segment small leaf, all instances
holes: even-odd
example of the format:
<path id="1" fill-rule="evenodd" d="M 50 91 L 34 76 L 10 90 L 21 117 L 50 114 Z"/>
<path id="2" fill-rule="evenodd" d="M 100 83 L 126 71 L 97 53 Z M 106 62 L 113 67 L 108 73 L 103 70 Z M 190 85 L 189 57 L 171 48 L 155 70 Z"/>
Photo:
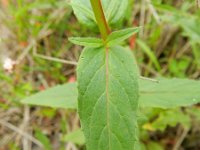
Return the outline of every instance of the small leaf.
<path id="1" fill-rule="evenodd" d="M 155 119 L 152 123 L 152 127 L 156 130 L 164 131 L 167 127 L 167 126 L 174 127 L 179 123 L 185 127 L 187 130 L 190 127 L 191 123 L 190 124 L 190 119 L 189 115 L 185 114 L 181 111 L 178 109 L 174 109 L 176 110 L 167 110 L 163 112 L 160 113 L 157 119 Z"/>
<path id="2" fill-rule="evenodd" d="M 52 146 L 50 141 L 46 135 L 39 129 L 36 129 L 35 132 L 35 136 L 43 145 L 45 149 L 46 150 L 52 150 Z"/>
<path id="3" fill-rule="evenodd" d="M 141 40 L 138 40 L 136 41 L 139 46 L 141 49 L 142 51 L 143 49 L 144 53 L 146 53 L 151 60 L 154 64 L 157 70 L 159 71 L 161 68 L 157 58 L 156 57 L 152 50 Z"/>
<path id="4" fill-rule="evenodd" d="M 69 84 L 59 85 L 54 87 L 46 90 L 42 92 L 40 92 L 36 94 L 26 98 L 24 100 L 20 101 L 25 104 L 36 105 L 45 106 L 55 108 L 75 109 L 77 109 L 77 97 L 78 93 L 77 91 L 76 84 L 74 83 L 67 83 Z"/>
<path id="5" fill-rule="evenodd" d="M 85 138 L 83 133 L 81 129 L 76 129 L 78 130 L 73 131 L 70 133 L 69 133 L 63 137 L 63 141 L 66 142 L 71 142 L 75 144 L 82 145 L 86 144 L 85 143 Z"/>
<path id="6" fill-rule="evenodd" d="M 170 108 L 174 108 L 182 106 L 188 106 L 196 104 L 200 102 L 200 81 L 191 80 L 187 79 L 166 79 L 162 78 L 157 80 L 160 82 L 158 83 L 142 80 L 140 80 L 140 106 L 143 107 L 150 107 L 165 108 L 163 109 Z"/>
<path id="7" fill-rule="evenodd" d="M 137 28 L 129 28 L 117 31 L 115 31 L 110 34 L 107 39 L 107 43 L 109 46 L 116 45 L 120 45 L 118 44 L 129 38 L 133 35 L 139 31 L 140 27 L 135 27 Z"/>
<path id="8" fill-rule="evenodd" d="M 103 43 L 102 39 L 94 38 L 88 37 L 90 38 L 75 37 L 71 37 L 70 36 L 69 41 L 77 45 L 88 47 L 100 47 L 104 44 Z"/>

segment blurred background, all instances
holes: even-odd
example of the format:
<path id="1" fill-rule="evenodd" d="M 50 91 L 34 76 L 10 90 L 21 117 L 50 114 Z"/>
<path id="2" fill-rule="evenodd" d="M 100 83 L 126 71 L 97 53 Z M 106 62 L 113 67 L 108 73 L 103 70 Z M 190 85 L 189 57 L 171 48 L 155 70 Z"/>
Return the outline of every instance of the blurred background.
<path id="1" fill-rule="evenodd" d="M 70 0 L 0 0 L 0 108 L 0 150 L 85 150 L 84 140 L 78 129 L 80 128 L 79 119 L 77 113 L 72 110 L 53 109 L 45 107 L 33 106 L 27 106 L 20 103 L 20 99 L 59 84 L 76 81 L 76 66 L 82 47 L 73 45 L 68 41 L 68 37 L 73 36 L 95 36 L 99 35 L 96 29 L 90 29 L 80 24 L 75 17 L 69 4 Z M 144 27 L 139 34 L 132 37 L 123 44 L 128 47 L 135 53 L 142 75 L 146 77 L 156 77 L 160 76 L 196 79 L 200 79 L 200 12 L 198 0 L 129 0 L 130 4 L 125 17 L 125 20 L 113 28 L 113 30 L 129 27 L 140 26 Z M 200 150 L 200 104 L 192 107 L 165 110 L 159 109 L 148 109 L 142 110 L 145 114 L 147 118 L 141 123 L 141 141 L 143 150 Z"/>

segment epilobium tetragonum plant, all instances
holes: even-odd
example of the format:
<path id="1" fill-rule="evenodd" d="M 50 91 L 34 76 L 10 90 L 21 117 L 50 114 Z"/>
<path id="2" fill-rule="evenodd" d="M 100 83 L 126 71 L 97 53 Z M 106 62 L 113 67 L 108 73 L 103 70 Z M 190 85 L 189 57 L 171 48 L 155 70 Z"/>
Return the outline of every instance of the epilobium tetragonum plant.
<path id="1" fill-rule="evenodd" d="M 139 28 L 129 28 L 112 32 L 109 25 L 115 25 L 122 19 L 128 6 L 128 0 L 72 0 L 71 4 L 74 10 L 74 12 L 80 22 L 89 26 L 98 26 L 101 34 L 101 38 L 93 38 L 89 37 L 83 38 L 79 37 L 73 38 L 68 38 L 71 42 L 85 47 L 80 57 L 77 68 L 78 90 L 77 94 L 76 84 L 69 84 L 50 89 L 45 92 L 36 95 L 24 100 L 25 103 L 42 105 L 54 107 L 69 108 L 78 109 L 79 117 L 80 115 L 81 126 L 85 136 L 87 150 L 140 150 L 138 132 L 138 107 L 175 108 L 173 107 L 184 106 L 195 104 L 200 101 L 200 83 L 196 81 L 176 79 L 160 79 L 160 83 L 155 83 L 148 81 L 139 80 L 139 72 L 133 53 L 128 49 L 120 46 L 120 43 L 139 31 Z M 54 102 L 57 97 L 62 97 L 62 100 Z M 78 96 L 78 107 L 76 102 Z"/>
<path id="2" fill-rule="evenodd" d="M 115 32 L 111 32 L 104 14 L 100 0 L 90 0 L 92 6 L 95 18 L 101 33 L 102 39 L 88 38 L 70 38 L 70 41 L 76 44 L 83 45 L 85 47 L 80 57 L 77 70 L 78 88 L 78 111 L 80 118 L 83 131 L 86 138 L 86 142 L 87 150 L 133 150 L 137 141 L 137 114 L 139 94 L 138 80 L 139 74 L 135 60 L 135 59 L 131 51 L 119 45 L 121 42 L 131 36 L 138 31 L 138 28 L 131 28 Z M 123 2 L 117 1 L 119 2 L 110 1 L 114 4 Z M 112 14 L 112 19 L 115 15 L 119 14 Z M 103 1 L 107 3 L 109 1 Z M 120 13 L 120 10 L 116 11 Z"/>

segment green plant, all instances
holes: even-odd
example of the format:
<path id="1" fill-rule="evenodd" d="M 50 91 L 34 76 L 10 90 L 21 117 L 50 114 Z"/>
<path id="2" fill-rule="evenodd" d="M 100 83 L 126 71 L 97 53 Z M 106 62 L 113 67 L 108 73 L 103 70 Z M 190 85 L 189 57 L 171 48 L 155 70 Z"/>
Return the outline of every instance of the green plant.
<path id="1" fill-rule="evenodd" d="M 82 128 L 84 132 L 87 148 L 89 150 L 97 149 L 98 150 L 131 150 L 140 148 L 138 133 L 139 131 L 138 123 L 141 117 L 138 115 L 139 107 L 172 108 L 182 106 L 186 106 L 198 103 L 200 100 L 199 89 L 200 83 L 196 81 L 184 79 L 158 79 L 159 83 L 148 81 L 139 80 L 139 71 L 133 55 L 128 49 L 119 46 L 120 43 L 134 34 L 140 29 L 138 28 L 132 28 L 124 29 L 119 31 L 111 32 L 110 28 L 108 24 L 114 24 L 121 20 L 123 15 L 115 14 L 114 8 L 118 7 L 118 12 L 125 12 L 125 9 L 120 10 L 119 6 L 123 5 L 127 1 L 103 1 L 104 10 L 106 6 L 109 13 L 103 13 L 100 0 L 91 0 L 91 4 L 88 2 L 79 5 L 72 1 L 72 5 L 77 16 L 82 23 L 88 23 L 94 27 L 96 22 L 101 32 L 102 37 L 101 39 L 95 38 L 70 38 L 69 40 L 74 43 L 85 47 L 80 57 L 77 71 L 78 77 L 78 93 L 76 90 L 76 84 L 65 85 L 55 88 L 24 100 L 24 103 L 44 105 L 54 107 L 60 107 L 78 109 L 80 117 Z M 52 97 L 56 98 L 62 95 L 64 97 L 63 101 L 50 101 Z M 155 57 L 150 53 L 148 54 L 152 57 L 159 70 L 159 65 Z M 69 89 L 68 93 L 66 92 L 67 88 L 74 89 L 72 94 Z M 114 21 L 109 21 L 114 17 L 118 18 Z M 145 51 L 151 51 L 149 50 L 145 50 L 147 46 L 143 46 Z M 70 93 L 72 97 L 67 100 Z M 144 45 L 143 43 L 139 41 L 140 45 Z M 76 101 L 78 98 L 78 108 Z"/>

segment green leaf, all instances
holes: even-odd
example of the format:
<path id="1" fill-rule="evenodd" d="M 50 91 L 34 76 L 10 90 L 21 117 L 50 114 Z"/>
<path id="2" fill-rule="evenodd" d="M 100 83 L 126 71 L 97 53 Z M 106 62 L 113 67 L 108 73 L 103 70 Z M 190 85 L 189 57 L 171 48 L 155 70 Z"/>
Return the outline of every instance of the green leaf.
<path id="1" fill-rule="evenodd" d="M 35 136 L 43 145 L 45 149 L 46 150 L 52 150 L 52 146 L 50 141 L 46 135 L 39 129 L 36 129 L 35 132 Z"/>
<path id="2" fill-rule="evenodd" d="M 164 131 L 167 127 L 168 126 L 175 127 L 178 123 L 182 124 L 185 128 L 189 128 L 191 124 L 190 123 L 190 119 L 189 115 L 183 113 L 181 110 L 177 109 L 175 110 L 167 110 L 161 113 L 160 113 L 158 118 L 152 122 L 152 127 L 156 130 Z"/>
<path id="3" fill-rule="evenodd" d="M 64 136 L 62 140 L 65 142 L 71 142 L 75 144 L 82 145 L 86 144 L 85 143 L 85 139 L 83 131 L 81 129 L 77 129 L 77 130 L 71 132 Z M 140 124 L 141 121 L 141 124 L 144 120 L 146 121 L 147 119 L 144 115 L 144 114 L 139 113 L 137 117 L 137 119 Z"/>
<path id="4" fill-rule="evenodd" d="M 164 148 L 159 144 L 155 142 L 148 142 L 150 143 L 146 144 L 147 148 L 147 150 L 164 150 Z"/>
<path id="5" fill-rule="evenodd" d="M 185 79 L 167 79 L 161 78 L 163 79 L 158 79 L 159 83 L 143 80 L 139 80 L 140 94 L 139 102 L 141 107 L 148 107 L 165 108 L 163 109 L 170 108 L 174 108 L 182 106 L 190 106 L 196 104 L 200 102 L 200 81 L 191 80 Z M 56 86 L 52 88 L 45 90 L 47 91 L 40 92 L 32 96 L 28 97 L 23 100 L 22 99 L 22 103 L 34 105 L 49 106 L 47 107 L 60 108 L 69 109 L 69 108 L 73 109 L 77 109 L 77 102 L 78 92 L 75 83 L 67 83 L 67 84 Z"/>
<path id="6" fill-rule="evenodd" d="M 86 142 L 87 150 L 100 150 L 104 149 L 111 150 L 132 150 L 137 140 L 137 119 L 138 97 L 138 85 L 137 81 L 138 77 L 138 73 L 134 59 L 133 55 L 130 51 L 119 46 L 116 46 L 109 49 L 103 48 L 85 48 L 80 58 L 77 71 L 78 73 L 78 89 L 79 93 L 78 100 L 78 109 L 80 118 L 83 131 L 86 138 Z"/>
<path id="7" fill-rule="evenodd" d="M 72 0 L 71 3 L 70 3 L 76 16 L 81 23 L 86 25 L 88 26 L 92 26 L 96 25 L 96 22 L 94 14 L 91 7 L 90 2 L 89 0 Z"/>
<path id="8" fill-rule="evenodd" d="M 170 108 L 174 108 L 182 106 L 188 106 L 196 104 L 200 102 L 200 81 L 191 80 L 187 79 L 168 79 L 160 78 L 162 79 L 158 79 L 159 83 L 142 80 L 140 80 L 140 106 L 143 107 L 150 107 L 165 108 L 163 109 Z"/>
<path id="9" fill-rule="evenodd" d="M 70 133 L 69 133 L 63 137 L 63 141 L 66 142 L 71 142 L 75 144 L 82 145 L 86 144 L 85 143 L 85 138 L 83 133 L 81 129 L 78 129 L 74 131 Z"/>
<path id="10" fill-rule="evenodd" d="M 119 23 L 124 17 L 126 13 L 126 11 L 128 8 L 129 0 L 102 0 L 103 7 L 105 14 L 107 20 L 110 25 L 114 25 Z"/>
<path id="11" fill-rule="evenodd" d="M 46 90 L 42 92 L 40 92 L 32 96 L 28 97 L 21 101 L 21 102 L 25 104 L 36 105 L 51 107 L 56 108 L 74 109 L 77 109 L 77 97 L 78 93 L 77 91 L 76 84 L 74 83 L 67 83 L 69 84 L 59 85 L 54 87 Z"/>
<path id="12" fill-rule="evenodd" d="M 196 43 L 191 41 L 191 43 L 190 41 L 192 49 L 195 59 L 195 61 L 198 66 L 199 69 L 200 67 L 200 53 L 199 48 L 200 50 L 200 44 Z"/>
<path id="13" fill-rule="evenodd" d="M 127 8 L 128 8 L 129 0 L 101 0 L 103 8 L 107 22 L 111 25 L 113 25 L 117 24 L 124 18 Z M 94 16 L 90 2 L 90 0 L 72 0 L 71 3 L 73 9 L 76 16 L 81 23 L 86 25 L 89 26 L 96 26 L 96 20 Z"/>
<path id="14" fill-rule="evenodd" d="M 112 32 L 108 37 L 107 39 L 107 43 L 109 46 L 116 45 L 131 37 L 133 35 L 139 31 L 140 27 L 135 27 L 137 28 L 129 28 L 117 31 Z"/>
<path id="15" fill-rule="evenodd" d="M 70 37 L 69 40 L 71 42 L 77 45 L 88 47 L 100 47 L 104 44 L 103 43 L 102 39 L 94 38 L 89 37 L 91 38 L 74 37 Z"/>
<path id="16" fill-rule="evenodd" d="M 136 40 L 137 43 L 141 49 L 142 51 L 143 49 L 144 53 L 146 53 L 150 59 L 154 64 L 157 70 L 159 71 L 161 68 L 159 63 L 158 60 L 153 52 L 143 41 L 138 39 L 139 40 Z"/>

